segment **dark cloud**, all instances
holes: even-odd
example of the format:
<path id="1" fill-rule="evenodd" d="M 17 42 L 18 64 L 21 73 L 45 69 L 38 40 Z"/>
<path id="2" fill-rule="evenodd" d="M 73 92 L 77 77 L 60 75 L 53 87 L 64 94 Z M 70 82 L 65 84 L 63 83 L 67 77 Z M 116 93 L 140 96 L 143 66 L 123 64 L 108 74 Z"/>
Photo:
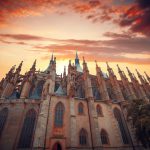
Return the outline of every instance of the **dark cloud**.
<path id="1" fill-rule="evenodd" d="M 120 18 L 120 23 L 119 21 L 120 26 L 129 26 L 131 31 L 134 32 L 138 32 L 148 36 L 150 36 L 150 1 L 148 0 L 136 0 L 136 1 L 135 5 L 134 5 L 127 10 L 126 13 L 123 14 Z"/>
<path id="2" fill-rule="evenodd" d="M 119 33 L 121 34 L 117 33 L 111 32 L 107 32 L 103 34 L 104 36 L 112 38 L 131 38 L 132 36 L 131 32 L 130 34 L 128 33 L 122 33 L 124 34 Z"/>

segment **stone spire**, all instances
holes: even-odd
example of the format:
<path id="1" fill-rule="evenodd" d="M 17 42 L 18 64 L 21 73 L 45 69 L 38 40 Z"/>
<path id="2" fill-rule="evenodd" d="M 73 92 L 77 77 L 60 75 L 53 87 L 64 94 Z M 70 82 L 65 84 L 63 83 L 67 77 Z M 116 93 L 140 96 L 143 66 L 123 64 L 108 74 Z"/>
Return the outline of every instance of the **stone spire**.
<path id="1" fill-rule="evenodd" d="M 14 72 L 16 65 L 15 65 L 13 66 L 12 66 L 8 73 L 7 73 L 5 78 L 3 82 L 2 88 L 3 90 L 1 96 L 1 98 L 8 98 L 12 93 L 14 89 L 13 78 L 14 80 Z"/>
<path id="2" fill-rule="evenodd" d="M 16 70 L 16 73 L 19 74 L 21 70 L 23 62 L 22 60 L 21 62 Z"/>
<path id="3" fill-rule="evenodd" d="M 136 72 L 138 76 L 138 77 L 140 80 L 141 84 L 145 84 L 145 82 L 142 76 L 138 71 L 136 68 Z"/>
<path id="4" fill-rule="evenodd" d="M 136 93 L 136 97 L 142 99 L 146 100 L 147 102 L 147 97 L 145 92 L 143 88 L 139 83 L 134 74 L 132 73 L 131 72 L 128 68 L 129 67 L 126 67 L 130 78 Z"/>
<path id="5" fill-rule="evenodd" d="M 131 100 L 136 99 L 136 97 L 131 85 L 130 84 L 127 77 L 126 76 L 124 72 L 124 71 L 121 70 L 118 64 L 117 63 L 118 72 L 120 76 L 122 83 L 124 87 L 124 90 L 126 91 L 124 91 L 126 95 L 126 98 Z"/>
<path id="6" fill-rule="evenodd" d="M 28 98 L 30 93 L 31 88 L 34 86 L 34 82 L 33 81 L 35 80 L 36 76 L 35 72 L 36 70 L 36 58 L 35 61 L 33 63 L 32 68 L 31 66 L 30 71 L 27 72 L 24 79 L 24 82 L 21 94 L 21 96 L 19 97 L 24 98 Z"/>
<path id="7" fill-rule="evenodd" d="M 146 72 L 144 72 L 146 76 L 146 77 L 150 84 L 150 78 Z"/>
<path id="8" fill-rule="evenodd" d="M 128 74 L 132 82 L 133 80 L 134 82 L 134 78 L 133 75 L 129 69 L 130 68 L 126 67 Z"/>
<path id="9" fill-rule="evenodd" d="M 89 72 L 87 64 L 85 61 L 84 56 L 83 58 L 83 73 L 85 74 L 86 72 L 86 75 L 89 75 Z"/>
<path id="10" fill-rule="evenodd" d="M 81 68 L 79 59 L 77 51 L 76 51 L 75 64 L 76 67 L 78 72 L 83 72 L 82 68 Z"/>
<path id="11" fill-rule="evenodd" d="M 109 100 L 110 99 L 108 93 L 105 80 L 101 69 L 98 65 L 96 61 L 95 60 L 96 66 L 97 80 L 98 80 L 99 90 L 102 96 L 102 99 L 107 100 Z"/>
<path id="12" fill-rule="evenodd" d="M 31 66 L 30 71 L 33 71 L 33 73 L 36 69 L 36 58 L 35 61 L 33 63 L 32 68 Z"/>
<path id="13" fill-rule="evenodd" d="M 96 70 L 97 76 L 99 73 L 102 77 L 103 75 L 103 73 L 101 69 L 98 65 L 96 60 L 95 59 L 96 66 Z"/>
<path id="14" fill-rule="evenodd" d="M 85 96 L 86 98 L 90 98 L 93 97 L 92 86 L 91 85 L 91 81 L 88 68 L 87 64 L 83 56 L 83 75 L 85 87 Z"/>
<path id="15" fill-rule="evenodd" d="M 52 70 L 53 67 L 53 70 L 56 66 L 56 57 L 54 57 L 53 52 L 52 52 L 51 56 L 48 67 L 47 68 L 47 69 L 43 72 L 48 73 Z"/>
<path id="16" fill-rule="evenodd" d="M 64 77 L 66 77 L 66 66 L 64 66 L 63 78 Z"/>
<path id="17" fill-rule="evenodd" d="M 123 97 L 121 89 L 117 79 L 112 69 L 108 64 L 108 62 L 106 62 L 107 66 L 107 68 L 109 75 L 110 82 L 112 86 L 115 96 L 118 102 L 121 101 L 125 100 L 124 99 L 124 97 Z"/>
<path id="18" fill-rule="evenodd" d="M 112 67 L 111 69 L 108 63 L 109 62 L 106 62 L 107 66 L 107 70 L 109 74 L 109 76 L 112 75 L 114 75 L 114 73 L 112 69 Z"/>

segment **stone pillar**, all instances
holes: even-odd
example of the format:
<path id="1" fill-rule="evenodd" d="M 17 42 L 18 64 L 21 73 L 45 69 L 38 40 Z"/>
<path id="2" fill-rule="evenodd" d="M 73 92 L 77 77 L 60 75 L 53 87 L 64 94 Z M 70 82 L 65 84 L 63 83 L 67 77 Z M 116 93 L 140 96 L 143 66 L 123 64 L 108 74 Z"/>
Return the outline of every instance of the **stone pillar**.
<path id="1" fill-rule="evenodd" d="M 12 92 L 13 94 L 14 87 L 13 83 L 7 83 L 6 88 L 4 90 L 2 94 L 2 98 L 8 97 L 11 96 Z"/>
<path id="2" fill-rule="evenodd" d="M 43 150 L 44 146 L 45 147 L 46 134 L 47 130 L 46 132 L 47 128 L 47 122 L 49 110 L 50 104 L 50 99 L 47 99 L 42 101 L 40 110 L 38 118 L 35 132 L 33 144 L 33 149 Z"/>
<path id="3" fill-rule="evenodd" d="M 94 150 L 101 150 L 102 148 L 101 140 L 99 139 L 101 139 L 100 134 L 100 130 L 98 124 L 98 119 L 94 106 L 94 102 L 93 98 L 88 98 L 87 103 L 88 111 L 89 115 L 88 113 L 89 117 L 89 122 L 91 133 L 92 146 Z"/>
<path id="4" fill-rule="evenodd" d="M 23 89 L 22 89 L 20 98 L 28 98 L 29 96 L 30 91 L 31 87 L 31 83 L 28 81 L 26 81 L 23 86 Z"/>
<path id="5" fill-rule="evenodd" d="M 74 99 L 71 99 L 70 102 L 70 147 L 76 147 L 78 145 L 78 141 L 76 140 L 78 140 L 77 133 L 77 125 L 75 111 L 75 106 Z"/>

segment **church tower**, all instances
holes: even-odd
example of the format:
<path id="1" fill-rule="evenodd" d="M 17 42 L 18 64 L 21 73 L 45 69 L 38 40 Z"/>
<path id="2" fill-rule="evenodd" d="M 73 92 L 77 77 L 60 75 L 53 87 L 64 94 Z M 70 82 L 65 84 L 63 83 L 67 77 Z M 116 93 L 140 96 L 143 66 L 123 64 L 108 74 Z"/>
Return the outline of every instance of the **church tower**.
<path id="1" fill-rule="evenodd" d="M 79 59 L 77 51 L 76 52 L 75 65 L 78 72 L 83 72 L 82 68 L 81 68 Z"/>

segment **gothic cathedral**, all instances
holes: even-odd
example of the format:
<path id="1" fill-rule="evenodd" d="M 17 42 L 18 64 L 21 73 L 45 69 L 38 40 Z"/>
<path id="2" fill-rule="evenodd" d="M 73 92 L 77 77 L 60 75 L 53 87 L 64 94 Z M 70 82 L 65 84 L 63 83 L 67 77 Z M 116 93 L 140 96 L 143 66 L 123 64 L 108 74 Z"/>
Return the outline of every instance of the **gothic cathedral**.
<path id="1" fill-rule="evenodd" d="M 65 67 L 63 74 L 59 75 L 56 74 L 56 57 L 52 56 L 49 65 L 45 71 L 36 71 L 36 59 L 30 69 L 30 70 L 23 75 L 20 73 L 23 63 L 22 61 L 18 67 L 13 66 L 6 75 L 6 77 L 1 80 L 0 85 L 0 150 L 12 150 L 16 149 L 25 150 L 45 150 L 43 149 L 52 150 L 141 150 L 142 148 L 137 141 L 132 124 L 127 119 L 127 115 L 126 104 L 131 100 L 139 98 L 149 102 L 150 98 L 150 78 L 145 72 L 146 78 L 142 76 L 136 69 L 139 81 L 127 67 L 128 74 L 130 78 L 131 82 L 128 79 L 124 72 L 117 66 L 121 80 L 118 80 L 111 67 L 107 64 L 108 75 L 102 72 L 101 68 L 97 64 L 95 65 L 96 71 L 96 75 L 90 75 L 87 64 L 83 56 L 83 67 L 81 67 L 79 58 L 77 52 L 76 54 L 75 63 L 69 62 L 67 74 Z"/>

